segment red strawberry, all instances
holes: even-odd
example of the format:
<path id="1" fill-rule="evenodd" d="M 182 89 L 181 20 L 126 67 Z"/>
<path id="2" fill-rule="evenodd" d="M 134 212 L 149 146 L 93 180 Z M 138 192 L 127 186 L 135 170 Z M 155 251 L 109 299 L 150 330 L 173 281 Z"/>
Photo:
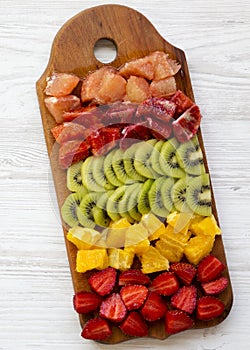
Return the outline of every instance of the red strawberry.
<path id="1" fill-rule="evenodd" d="M 172 296 L 171 301 L 171 305 L 175 308 L 177 308 L 190 314 L 194 311 L 196 305 L 197 291 L 196 287 L 192 286 L 184 286 L 180 288 L 178 292 Z"/>
<path id="2" fill-rule="evenodd" d="M 172 263 L 170 266 L 170 270 L 174 272 L 176 274 L 183 284 L 188 285 L 190 285 L 192 282 L 196 274 L 196 269 L 193 265 L 188 263 L 176 262 L 177 263 Z"/>
<path id="3" fill-rule="evenodd" d="M 169 334 L 173 334 L 192 328 L 194 324 L 194 321 L 187 314 L 182 311 L 176 310 L 171 310 L 166 313 L 165 324 L 166 332 Z"/>
<path id="4" fill-rule="evenodd" d="M 128 285 L 121 288 L 120 294 L 125 305 L 127 309 L 128 310 L 132 310 L 140 308 L 143 304 L 146 299 L 148 294 L 148 290 L 145 286 L 141 285 Z"/>
<path id="5" fill-rule="evenodd" d="M 220 276 L 222 272 L 225 268 L 225 265 L 218 259 L 213 255 L 211 254 L 207 256 L 199 263 L 197 271 L 198 279 L 201 282 L 208 282 L 213 280 Z"/>
<path id="6" fill-rule="evenodd" d="M 167 308 L 166 304 L 160 295 L 154 292 L 149 292 L 148 297 L 141 310 L 142 316 L 143 316 L 145 320 L 151 321 L 155 321 L 163 317 L 164 317 L 165 314 L 167 310 Z"/>
<path id="7" fill-rule="evenodd" d="M 225 308 L 225 306 L 223 302 L 217 298 L 210 296 L 205 296 L 198 299 L 197 304 L 197 318 L 201 320 L 207 321 L 214 318 L 219 316 L 224 312 Z"/>
<path id="8" fill-rule="evenodd" d="M 174 273 L 170 272 L 164 272 L 157 276 L 152 282 L 149 287 L 149 290 L 165 296 L 169 296 L 177 292 L 179 288 L 179 283 Z"/>
<path id="9" fill-rule="evenodd" d="M 81 292 L 76 294 L 73 299 L 74 309 L 80 314 L 82 314 L 90 312 L 96 310 L 100 305 L 102 301 L 101 297 L 93 293 L 85 291 L 86 292 Z"/>
<path id="10" fill-rule="evenodd" d="M 139 269 L 130 269 L 121 273 L 119 277 L 119 283 L 118 281 L 119 286 L 138 284 L 142 285 L 146 285 L 150 283 L 151 281 L 149 277 L 141 272 Z"/>
<path id="11" fill-rule="evenodd" d="M 139 337 L 147 336 L 148 332 L 148 327 L 146 323 L 142 317 L 141 314 L 133 310 L 121 324 L 119 327 L 124 333 L 130 336 L 141 336 Z"/>
<path id="12" fill-rule="evenodd" d="M 116 293 L 113 293 L 102 302 L 100 308 L 100 316 L 104 318 L 108 319 L 114 322 L 119 322 L 123 320 L 125 318 L 126 314 L 126 308 L 121 298 L 120 294 Z"/>
<path id="13" fill-rule="evenodd" d="M 197 105 L 193 105 L 192 107 L 187 110 L 176 120 L 172 123 L 174 135 L 179 142 L 185 142 L 191 139 L 197 132 L 199 128 L 201 120 L 201 114 L 198 106 Z"/>
<path id="14" fill-rule="evenodd" d="M 112 332 L 109 325 L 107 321 L 98 317 L 97 318 L 91 319 L 86 323 L 81 334 L 82 337 L 87 339 L 96 340 L 105 340 L 109 337 L 111 336 Z"/>
<path id="15" fill-rule="evenodd" d="M 224 277 L 221 277 L 221 278 L 214 280 L 210 282 L 203 283 L 201 284 L 203 289 L 206 294 L 211 295 L 219 294 L 220 293 L 227 287 L 228 283 L 228 279 Z"/>
<path id="16" fill-rule="evenodd" d="M 178 116 L 184 112 L 193 105 L 193 102 L 180 90 L 179 90 L 172 96 L 171 101 L 174 102 L 176 105 L 176 110 L 175 114 L 178 115 Z"/>
<path id="17" fill-rule="evenodd" d="M 104 296 L 110 293 L 113 289 L 115 285 L 116 281 L 117 272 L 115 268 L 110 267 L 93 274 L 89 277 L 88 282 L 91 288 L 97 293 L 102 296 Z"/>

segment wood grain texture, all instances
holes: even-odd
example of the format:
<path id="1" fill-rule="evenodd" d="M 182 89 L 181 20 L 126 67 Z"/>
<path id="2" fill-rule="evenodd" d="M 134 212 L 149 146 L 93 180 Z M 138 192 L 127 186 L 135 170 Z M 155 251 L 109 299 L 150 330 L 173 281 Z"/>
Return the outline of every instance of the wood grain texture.
<path id="1" fill-rule="evenodd" d="M 73 292 L 63 238 L 54 198 L 53 185 L 48 179 L 49 166 L 34 84 L 45 68 L 53 39 L 60 27 L 70 18 L 84 9 L 107 2 L 102 0 L 61 1 L 1 0 L 0 5 L 0 68 L 1 85 L 0 164 L 1 249 L 0 262 L 0 350 L 52 349 L 61 350 L 99 349 L 108 347 L 81 339 L 78 319 L 71 307 L 71 296 Z M 250 306 L 247 299 L 250 294 L 250 222 L 249 217 L 250 179 L 250 115 L 249 96 L 250 6 L 248 1 L 242 0 L 229 1 L 225 0 L 210 1 L 188 0 L 158 0 L 151 2 L 127 0 L 125 4 L 140 11 L 151 21 L 164 38 L 185 51 L 196 101 L 203 111 L 202 132 L 222 230 L 224 243 L 235 297 L 233 308 L 228 318 L 218 326 L 203 330 L 193 330 L 171 337 L 165 341 L 138 339 L 116 345 L 115 349 L 144 349 L 148 348 L 178 350 L 211 349 L 233 350 L 237 348 L 244 350 L 249 348 L 249 324 Z M 124 0 L 114 2 L 124 4 Z"/>

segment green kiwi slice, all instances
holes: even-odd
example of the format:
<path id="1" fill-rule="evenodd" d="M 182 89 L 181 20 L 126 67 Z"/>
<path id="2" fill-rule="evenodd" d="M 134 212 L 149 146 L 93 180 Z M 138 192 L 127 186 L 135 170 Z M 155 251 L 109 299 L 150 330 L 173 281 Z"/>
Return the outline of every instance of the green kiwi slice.
<path id="1" fill-rule="evenodd" d="M 67 224 L 71 227 L 73 227 L 79 224 L 79 220 L 77 214 L 77 210 L 83 198 L 83 194 L 81 193 L 72 193 L 65 199 L 64 203 L 61 208 L 61 214 L 64 221 Z"/>
<path id="2" fill-rule="evenodd" d="M 112 160 L 112 164 L 113 168 L 118 180 L 124 184 L 126 184 L 133 183 L 134 181 L 127 173 L 125 169 L 123 156 L 124 154 L 124 153 L 121 149 L 117 149 L 114 155 Z"/>
<path id="3" fill-rule="evenodd" d="M 87 192 L 87 190 L 85 186 L 83 185 L 82 180 L 81 168 L 82 168 L 83 161 L 81 161 L 74 164 L 68 168 L 67 173 L 67 188 L 72 192 L 88 193 Z"/>
<path id="4" fill-rule="evenodd" d="M 146 214 L 151 211 L 149 203 L 148 193 L 154 181 L 153 179 L 149 179 L 145 181 L 145 182 L 142 186 L 140 193 L 138 195 L 138 210 L 142 215 Z"/>
<path id="5" fill-rule="evenodd" d="M 100 195 L 96 192 L 90 192 L 86 195 L 85 195 L 79 206 L 77 210 L 77 213 L 79 221 L 82 226 L 90 228 L 94 228 L 96 224 L 94 219 L 93 212 L 93 208 L 97 207 L 97 202 Z"/>
<path id="6" fill-rule="evenodd" d="M 178 145 L 178 141 L 174 138 L 171 139 L 165 142 L 161 149 L 161 155 L 159 159 L 160 165 L 165 174 L 171 177 L 178 178 L 182 178 L 185 174 L 185 173 L 181 168 L 179 163 L 178 162 L 176 155 Z"/>
<path id="7" fill-rule="evenodd" d="M 93 165 L 94 157 L 92 156 L 90 156 L 83 162 L 81 170 L 82 180 L 82 181 L 84 185 L 88 190 L 89 191 L 102 192 L 105 190 L 104 187 L 99 185 L 95 179 L 93 172 Z"/>
<path id="8" fill-rule="evenodd" d="M 142 214 L 139 212 L 138 207 L 138 196 L 142 188 L 142 184 L 139 183 L 136 188 L 131 191 L 130 194 L 128 204 L 128 212 L 131 217 L 136 221 L 138 222 L 141 220 Z"/>
<path id="9" fill-rule="evenodd" d="M 110 197 L 114 192 L 114 190 L 109 190 L 104 192 L 103 192 L 99 198 L 97 202 L 97 206 L 102 209 L 106 211 L 107 209 L 107 204 L 108 200 Z"/>
<path id="10" fill-rule="evenodd" d="M 113 167 L 112 161 L 115 154 L 117 150 L 117 148 L 112 150 L 105 156 L 104 165 L 104 172 L 107 179 L 113 186 L 118 187 L 122 186 L 123 184 L 117 177 Z"/>
<path id="11" fill-rule="evenodd" d="M 160 188 L 162 200 L 164 205 L 166 209 L 170 212 L 174 210 L 174 206 L 171 194 L 173 186 L 175 182 L 173 178 L 170 177 L 168 178 L 165 177 L 165 181 L 161 184 L 161 190 Z"/>
<path id="12" fill-rule="evenodd" d="M 138 173 L 147 178 L 155 179 L 155 178 L 159 176 L 157 172 L 153 170 L 151 160 L 151 155 L 155 145 L 157 141 L 156 139 L 152 139 L 150 140 L 141 142 L 137 144 L 137 149 L 135 153 L 134 167 Z"/>
<path id="13" fill-rule="evenodd" d="M 124 152 L 123 158 L 124 168 L 126 172 L 133 180 L 143 182 L 146 180 L 146 177 L 145 177 L 138 173 L 134 165 L 135 158 L 135 154 L 137 149 L 137 144 L 135 144 L 131 146 Z"/>
<path id="14" fill-rule="evenodd" d="M 161 188 L 163 184 L 166 180 L 166 177 L 161 177 L 157 179 L 156 179 L 152 185 L 148 193 L 149 203 L 151 210 L 155 215 L 166 218 L 169 213 L 169 211 L 165 206 L 163 202 L 163 199 L 162 194 Z"/>
<path id="15" fill-rule="evenodd" d="M 163 146 L 166 141 L 162 140 L 159 140 L 154 146 L 154 148 L 151 155 L 151 162 L 153 170 L 157 172 L 157 173 L 161 175 L 165 175 L 165 173 L 162 169 L 160 164 L 160 160 L 161 154 L 160 152 Z"/>
<path id="16" fill-rule="evenodd" d="M 114 221 L 118 221 L 121 217 L 118 207 L 120 203 L 123 199 L 126 190 L 126 186 L 124 185 L 122 186 L 117 188 L 114 192 L 109 198 L 107 202 L 107 212 L 109 217 Z"/>
<path id="17" fill-rule="evenodd" d="M 187 191 L 187 187 L 190 177 L 186 176 L 182 178 L 177 180 L 173 186 L 172 188 L 171 195 L 174 206 L 178 211 L 183 212 L 190 212 L 191 210 L 187 203 L 186 199 Z"/>
<path id="18" fill-rule="evenodd" d="M 133 218 L 129 213 L 129 209 L 131 209 L 131 207 L 129 207 L 129 202 L 131 195 L 138 187 L 138 183 L 136 183 L 134 184 L 126 185 L 124 195 L 122 199 L 119 203 L 118 205 L 118 209 L 117 209 L 121 217 L 125 217 L 130 223 L 134 223 L 134 219 Z"/>
<path id="19" fill-rule="evenodd" d="M 93 176 L 98 185 L 99 185 L 105 189 L 105 190 L 109 190 L 114 188 L 114 187 L 108 180 L 105 173 L 104 168 L 104 159 L 106 159 L 102 156 L 98 156 L 100 157 L 94 157 L 92 162 Z"/>
<path id="20" fill-rule="evenodd" d="M 201 150 L 197 136 L 195 136 L 189 141 L 181 144 L 178 148 L 176 154 L 177 159 L 180 165 L 185 171 L 186 173 L 194 175 L 200 175 L 205 173 L 205 170 L 203 157 L 202 150 Z"/>
<path id="21" fill-rule="evenodd" d="M 204 216 L 208 216 L 212 215 L 211 188 L 209 174 L 204 174 L 193 178 L 189 180 L 186 199 L 188 204 L 193 211 L 197 214 Z"/>

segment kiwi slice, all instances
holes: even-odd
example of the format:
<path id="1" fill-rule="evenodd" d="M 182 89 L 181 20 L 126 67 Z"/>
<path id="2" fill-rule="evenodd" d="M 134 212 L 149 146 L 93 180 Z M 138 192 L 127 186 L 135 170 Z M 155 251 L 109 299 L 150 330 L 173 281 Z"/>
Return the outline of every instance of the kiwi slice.
<path id="1" fill-rule="evenodd" d="M 117 148 L 111 151 L 105 156 L 104 165 L 104 172 L 107 179 L 113 186 L 118 187 L 122 186 L 123 184 L 117 177 L 113 167 L 112 161 L 115 154 L 117 150 Z"/>
<path id="2" fill-rule="evenodd" d="M 79 224 L 79 220 L 77 214 L 77 210 L 83 198 L 83 194 L 81 193 L 73 193 L 69 195 L 64 202 L 64 203 L 61 208 L 61 213 L 62 217 L 66 224 L 67 224 L 71 227 L 73 227 Z"/>
<path id="3" fill-rule="evenodd" d="M 169 213 L 169 211 L 165 206 L 163 202 L 162 194 L 164 194 L 161 190 L 162 184 L 166 181 L 166 177 L 161 177 L 157 179 L 156 179 L 152 185 L 148 193 L 149 203 L 151 210 L 155 215 L 166 218 Z"/>
<path id="4" fill-rule="evenodd" d="M 136 189 L 138 187 L 138 183 L 134 183 L 136 184 L 127 185 L 125 186 L 125 190 L 124 195 L 121 201 L 119 202 L 117 210 L 121 216 L 127 218 L 127 219 L 130 223 L 134 223 L 134 219 L 133 218 L 129 213 L 129 209 L 131 209 L 131 207 L 129 207 L 129 202 L 131 195 Z"/>
<path id="5" fill-rule="evenodd" d="M 147 179 L 143 176 L 136 171 L 134 164 L 135 159 L 135 155 L 137 148 L 137 144 L 135 144 L 131 146 L 124 152 L 123 158 L 124 168 L 126 172 L 133 180 L 143 182 Z"/>
<path id="6" fill-rule="evenodd" d="M 151 211 L 149 203 L 148 193 L 154 181 L 153 179 L 148 179 L 142 186 L 140 193 L 138 195 L 138 210 L 142 215 L 146 214 Z"/>
<path id="7" fill-rule="evenodd" d="M 168 178 L 165 177 L 165 179 L 161 185 L 161 190 L 160 188 L 162 200 L 164 205 L 166 209 L 170 212 L 174 210 L 174 206 L 171 194 L 173 185 L 175 184 L 174 179 L 170 177 Z"/>
<path id="8" fill-rule="evenodd" d="M 149 178 L 153 179 L 159 176 L 152 168 L 151 157 L 152 152 L 157 141 L 156 139 L 152 139 L 145 142 L 141 142 L 137 144 L 137 149 L 135 153 L 134 167 L 138 173 L 147 178 Z"/>
<path id="9" fill-rule="evenodd" d="M 99 192 L 103 192 L 105 190 L 104 187 L 99 185 L 95 179 L 93 172 L 93 165 L 94 157 L 92 156 L 90 156 L 83 162 L 81 170 L 82 177 L 82 181 L 85 186 L 88 190 L 89 191 Z"/>
<path id="10" fill-rule="evenodd" d="M 104 169 L 104 159 L 106 159 L 102 156 L 98 156 L 100 157 L 94 157 L 93 159 L 92 166 L 93 172 L 93 176 L 98 185 L 99 185 L 105 189 L 105 190 L 109 190 L 114 188 L 114 187 L 107 179 Z"/>
<path id="11" fill-rule="evenodd" d="M 108 200 L 110 197 L 114 192 L 114 190 L 110 190 L 108 191 L 104 191 L 106 192 L 102 193 L 97 202 L 97 206 L 102 209 L 107 210 L 107 204 Z"/>
<path id="12" fill-rule="evenodd" d="M 77 213 L 79 221 L 82 226 L 90 228 L 94 228 L 96 224 L 95 223 L 93 213 L 93 208 L 96 207 L 99 196 L 100 195 L 96 192 L 90 192 L 86 195 L 85 195 L 79 206 L 77 210 Z"/>
<path id="13" fill-rule="evenodd" d="M 186 176 L 182 178 L 177 180 L 173 186 L 172 189 L 171 194 L 172 200 L 176 209 L 181 212 L 190 212 L 191 210 L 187 203 L 186 199 L 187 191 L 187 187 L 190 177 Z"/>
<path id="14" fill-rule="evenodd" d="M 107 202 L 107 212 L 112 221 L 118 221 L 121 217 L 121 216 L 118 209 L 119 204 L 123 199 L 126 190 L 126 186 L 124 185 L 125 186 L 118 187 L 114 192 L 109 198 Z"/>
<path id="15" fill-rule="evenodd" d="M 98 226 L 103 227 L 108 227 L 110 223 L 111 220 L 106 211 L 97 206 L 95 206 L 94 208 L 93 206 L 92 212 L 94 220 L 94 221 Z"/>
<path id="16" fill-rule="evenodd" d="M 191 179 L 191 177 L 189 180 L 186 199 L 187 203 L 192 210 L 197 214 L 204 216 L 208 216 L 212 215 L 211 189 L 209 174 L 205 173 L 205 174 L 195 177 Z"/>
<path id="17" fill-rule="evenodd" d="M 74 164 L 68 168 L 67 173 L 67 187 L 70 191 L 75 192 L 77 192 L 86 193 L 87 191 L 86 187 L 83 185 L 82 180 L 81 168 L 82 168 L 83 161 L 81 161 Z"/>
<path id="18" fill-rule="evenodd" d="M 165 142 L 161 149 L 161 155 L 159 159 L 159 162 L 162 169 L 165 173 L 167 175 L 172 177 L 179 178 L 184 177 L 185 173 L 181 168 L 179 163 L 178 162 L 176 155 L 178 145 L 178 141 L 174 138 L 171 139 Z"/>
<path id="19" fill-rule="evenodd" d="M 124 153 L 121 149 L 117 149 L 114 155 L 112 160 L 112 164 L 113 168 L 118 180 L 124 184 L 126 184 L 133 183 L 134 181 L 127 173 L 124 166 L 124 162 L 123 157 Z"/>
<path id="20" fill-rule="evenodd" d="M 203 157 L 202 150 L 201 150 L 197 136 L 194 136 L 190 141 L 183 143 L 178 147 L 176 155 L 178 161 L 180 165 L 185 171 L 186 173 L 194 175 L 200 175 L 205 173 L 205 170 Z"/>
<path id="21" fill-rule="evenodd" d="M 162 169 L 160 163 L 161 152 L 160 154 L 161 149 L 166 141 L 163 140 L 159 140 L 154 146 L 154 148 L 151 155 L 151 161 L 153 170 L 157 172 L 157 173 L 161 175 L 165 175 L 165 173 Z"/>
<path id="22" fill-rule="evenodd" d="M 141 220 L 142 214 L 139 212 L 138 207 L 138 196 L 142 188 L 142 184 L 138 184 L 136 188 L 131 191 L 130 194 L 128 204 L 128 212 L 131 217 L 136 221 L 138 222 Z"/>

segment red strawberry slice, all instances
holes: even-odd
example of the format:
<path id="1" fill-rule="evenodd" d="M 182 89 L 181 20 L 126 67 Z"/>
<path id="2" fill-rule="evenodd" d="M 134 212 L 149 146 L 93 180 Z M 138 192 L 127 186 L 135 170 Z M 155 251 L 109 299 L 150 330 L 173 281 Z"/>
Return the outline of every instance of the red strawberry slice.
<path id="1" fill-rule="evenodd" d="M 108 319 L 114 322 L 121 322 L 125 317 L 127 312 L 124 304 L 121 297 L 119 293 L 113 293 L 102 302 L 100 308 L 100 316 L 104 318 Z"/>
<path id="2" fill-rule="evenodd" d="M 88 282 L 92 290 L 93 290 L 97 293 L 102 296 L 108 295 L 113 289 L 115 285 L 116 281 L 117 272 L 115 268 L 110 267 L 105 269 L 98 272 L 96 272 L 89 277 Z"/>
<path id="3" fill-rule="evenodd" d="M 161 295 L 168 296 L 172 295 L 178 291 L 179 287 L 179 283 L 177 277 L 171 272 L 164 272 L 156 277 L 152 282 L 149 287 L 149 290 L 157 293 Z"/>
<path id="4" fill-rule="evenodd" d="M 102 301 L 101 297 L 93 293 L 85 291 L 86 292 L 80 292 L 74 295 L 73 302 L 74 308 L 76 312 L 80 314 L 84 314 L 89 312 L 94 311 L 99 307 Z"/>
<path id="5" fill-rule="evenodd" d="M 81 334 L 82 337 L 86 339 L 97 340 L 105 340 L 111 336 L 112 332 L 110 327 L 107 321 L 98 317 L 89 320 L 85 325 Z"/>
<path id="6" fill-rule="evenodd" d="M 146 299 L 148 294 L 148 288 L 142 285 L 128 285 L 123 287 L 122 288 L 120 292 L 121 297 L 127 309 L 128 310 L 132 310 L 140 308 L 143 304 Z"/>
<path id="7" fill-rule="evenodd" d="M 136 117 L 140 119 L 143 115 L 144 119 L 148 117 L 154 119 L 159 119 L 163 121 L 168 122 L 172 119 L 175 113 L 176 105 L 172 102 L 164 98 L 152 97 L 147 99 L 143 102 L 143 103 L 139 105 L 136 113 Z"/>
<path id="8" fill-rule="evenodd" d="M 175 115 L 179 116 L 180 115 L 188 109 L 194 104 L 192 100 L 188 97 L 180 90 L 179 90 L 172 96 L 170 101 L 174 102 L 176 104 L 176 108 Z"/>
<path id="9" fill-rule="evenodd" d="M 225 265 L 217 258 L 213 255 L 211 254 L 207 256 L 199 263 L 197 271 L 198 280 L 201 282 L 209 282 L 215 279 L 220 276 L 222 272 L 225 268 Z"/>
<path id="10" fill-rule="evenodd" d="M 191 139 L 197 132 L 199 128 L 201 120 L 201 114 L 198 106 L 197 105 L 193 105 L 192 107 L 187 110 L 176 120 L 172 123 L 174 135 L 179 142 L 185 142 Z"/>
<path id="11" fill-rule="evenodd" d="M 209 296 L 205 296 L 198 299 L 197 304 L 197 318 L 201 320 L 207 321 L 214 318 L 219 316 L 223 313 L 225 309 L 225 305 L 222 301 L 215 297 Z"/>
<path id="12" fill-rule="evenodd" d="M 60 165 L 64 170 L 73 164 L 85 159 L 89 156 L 90 152 L 90 147 L 88 143 L 84 141 L 83 142 L 79 140 L 74 140 L 66 142 L 60 147 L 59 152 L 59 161 Z"/>
<path id="13" fill-rule="evenodd" d="M 203 289 L 206 294 L 210 295 L 214 295 L 219 294 L 224 290 L 225 290 L 228 284 L 228 279 L 225 277 L 221 277 L 221 278 L 214 280 L 210 282 L 203 283 L 201 284 Z"/>
<path id="14" fill-rule="evenodd" d="M 119 279 L 119 283 L 118 281 L 119 286 L 139 284 L 142 285 L 146 285 L 150 283 L 151 281 L 149 277 L 141 272 L 139 269 L 130 269 L 125 271 L 124 271 L 120 274 Z"/>
<path id="15" fill-rule="evenodd" d="M 194 324 L 194 321 L 187 314 L 182 311 L 176 310 L 171 310 L 166 313 L 165 324 L 166 332 L 169 334 L 173 334 L 192 328 Z"/>
<path id="16" fill-rule="evenodd" d="M 194 310 L 196 306 L 197 291 L 196 287 L 192 286 L 184 286 L 178 290 L 178 292 L 172 296 L 171 301 L 171 305 L 175 308 L 179 309 L 188 313 L 191 314 Z"/>
<path id="17" fill-rule="evenodd" d="M 84 141 L 87 135 L 87 131 L 85 127 L 81 125 L 74 123 L 65 123 L 58 125 L 51 129 L 51 131 L 53 135 L 57 142 L 57 143 L 62 144 L 70 140 L 80 140 Z"/>
<path id="18" fill-rule="evenodd" d="M 188 263 L 178 262 L 174 263 L 173 262 L 170 266 L 170 270 L 174 272 L 178 277 L 183 284 L 188 286 L 189 285 L 191 284 L 196 274 L 196 268 L 192 265 Z"/>
<path id="19" fill-rule="evenodd" d="M 148 327 L 146 323 L 142 317 L 141 314 L 133 310 L 121 324 L 119 327 L 124 333 L 130 336 L 136 336 L 140 337 L 147 336 L 148 332 Z"/>
<path id="20" fill-rule="evenodd" d="M 142 316 L 143 316 L 145 320 L 151 321 L 155 321 L 165 316 L 167 309 L 166 303 L 165 302 L 160 295 L 154 292 L 149 292 L 148 297 L 141 310 Z"/>

